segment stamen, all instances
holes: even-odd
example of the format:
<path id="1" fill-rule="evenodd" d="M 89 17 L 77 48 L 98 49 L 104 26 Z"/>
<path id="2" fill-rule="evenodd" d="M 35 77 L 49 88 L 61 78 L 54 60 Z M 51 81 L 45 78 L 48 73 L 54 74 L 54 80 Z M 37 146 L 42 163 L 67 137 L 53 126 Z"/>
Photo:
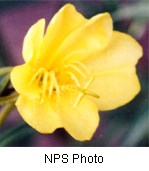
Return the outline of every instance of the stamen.
<path id="1" fill-rule="evenodd" d="M 40 85 L 40 83 L 43 76 L 43 73 L 39 73 L 39 76 L 38 74 L 36 81 L 37 79 L 37 85 L 41 86 Z"/>
<path id="2" fill-rule="evenodd" d="M 45 72 L 45 69 L 44 68 L 40 68 L 35 74 L 32 78 L 30 82 L 29 83 L 30 86 L 32 84 L 34 80 L 36 80 L 37 77 L 43 72 Z"/>
<path id="3" fill-rule="evenodd" d="M 63 69 L 64 69 L 64 71 L 60 73 L 55 71 L 56 70 L 48 71 L 44 68 L 39 68 L 34 74 L 29 83 L 30 87 L 32 83 L 36 84 L 41 90 L 40 97 L 40 101 L 42 104 L 44 100 L 46 95 L 50 98 L 51 97 L 53 92 L 55 92 L 57 97 L 56 101 L 57 105 L 59 103 L 60 95 L 61 91 L 70 90 L 75 90 L 79 92 L 73 107 L 75 108 L 81 100 L 82 99 L 84 95 L 88 95 L 92 96 L 96 98 L 99 98 L 99 96 L 93 92 L 87 90 L 94 78 L 95 77 L 91 77 L 88 81 L 88 77 L 90 76 L 90 73 L 85 65 L 84 65 L 79 61 L 73 60 L 72 63 L 65 64 Z M 63 76 L 62 79 L 63 79 L 65 75 L 65 74 L 70 76 L 71 81 L 67 84 L 67 83 L 64 78 L 64 84 L 61 82 L 59 86 L 58 82 L 59 79 L 60 81 L 61 81 L 60 77 L 60 74 L 64 75 Z M 83 87 L 81 84 L 81 83 L 77 77 L 77 75 L 82 76 L 85 80 L 82 81 L 87 81 Z M 66 71 L 64 68 L 67 68 Z M 72 82 L 73 80 L 74 82 L 74 83 Z"/>
<path id="4" fill-rule="evenodd" d="M 76 75 L 71 72 L 67 71 L 66 74 L 70 75 L 71 79 L 75 82 L 78 87 L 80 87 L 80 84 L 76 76 L 74 76 Z"/>
<path id="5" fill-rule="evenodd" d="M 54 87 L 54 72 L 50 72 L 49 75 L 49 76 L 51 80 L 49 87 L 49 96 L 51 97 Z"/>
<path id="6" fill-rule="evenodd" d="M 60 90 L 56 77 L 54 72 L 53 71 L 54 75 L 53 73 L 54 77 L 53 75 L 54 82 L 54 86 L 56 90 L 57 96 L 60 94 Z"/>
<path id="7" fill-rule="evenodd" d="M 60 90 L 57 80 L 56 76 L 54 71 L 48 72 L 50 71 L 46 71 L 46 69 L 42 68 L 41 68 L 37 70 L 33 76 L 30 82 L 29 83 L 30 87 L 31 85 L 35 80 L 35 85 L 36 83 L 39 87 L 40 85 L 41 90 L 40 99 L 41 104 L 43 102 L 46 95 L 48 93 L 49 98 L 50 98 L 55 88 L 55 91 L 58 97 L 60 93 Z"/>
<path id="8" fill-rule="evenodd" d="M 90 73 L 86 66 L 81 63 L 81 62 L 76 60 L 72 60 L 73 63 L 78 64 L 83 70 L 84 68 L 84 72 L 85 70 L 87 74 L 91 74 Z"/>
<path id="9" fill-rule="evenodd" d="M 43 102 L 46 94 L 48 83 L 48 76 L 49 76 L 48 72 L 46 72 L 43 77 L 43 84 L 42 93 L 41 104 Z"/>
<path id="10" fill-rule="evenodd" d="M 84 79 L 86 79 L 86 75 L 77 67 L 73 64 L 68 64 L 63 67 L 67 68 L 71 68 L 78 72 Z"/>

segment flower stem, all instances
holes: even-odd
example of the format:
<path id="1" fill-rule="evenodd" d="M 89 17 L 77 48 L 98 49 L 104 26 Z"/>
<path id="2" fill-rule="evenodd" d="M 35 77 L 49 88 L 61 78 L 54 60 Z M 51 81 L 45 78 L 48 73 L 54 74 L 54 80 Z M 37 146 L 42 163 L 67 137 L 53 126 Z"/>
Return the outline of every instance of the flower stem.
<path id="1" fill-rule="evenodd" d="M 6 104 L 2 109 L 0 113 L 0 127 L 1 127 L 9 114 L 15 106 L 15 105 L 14 101 L 13 103 Z"/>
<path id="2" fill-rule="evenodd" d="M 4 68 L 0 68 L 0 76 L 5 74 L 10 73 L 13 67 L 2 67 Z"/>
<path id="3" fill-rule="evenodd" d="M 1 97 L 0 98 L 0 105 L 3 105 L 9 103 L 15 102 L 18 96 L 19 95 L 15 92 L 16 93 L 13 93 L 7 96 Z"/>

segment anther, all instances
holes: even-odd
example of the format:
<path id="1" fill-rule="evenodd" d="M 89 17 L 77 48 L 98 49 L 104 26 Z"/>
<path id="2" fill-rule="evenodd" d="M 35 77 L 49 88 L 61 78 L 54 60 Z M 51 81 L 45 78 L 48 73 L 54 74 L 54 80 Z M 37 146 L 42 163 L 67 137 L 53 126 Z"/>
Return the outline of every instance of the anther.
<path id="1" fill-rule="evenodd" d="M 56 77 L 54 72 L 54 78 L 53 76 L 54 80 L 54 86 L 56 90 L 57 96 L 60 94 L 60 90 Z"/>

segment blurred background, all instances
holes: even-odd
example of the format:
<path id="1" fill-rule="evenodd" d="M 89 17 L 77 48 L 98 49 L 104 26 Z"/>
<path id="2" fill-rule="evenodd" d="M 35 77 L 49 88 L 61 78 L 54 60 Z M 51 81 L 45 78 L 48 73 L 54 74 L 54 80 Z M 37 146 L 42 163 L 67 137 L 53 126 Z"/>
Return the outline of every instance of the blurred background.
<path id="1" fill-rule="evenodd" d="M 100 112 L 100 124 L 91 141 L 80 142 L 75 140 L 63 129 L 58 129 L 52 134 L 48 135 L 40 134 L 34 130 L 24 122 L 18 112 L 15 110 L 11 112 L 3 125 L 0 129 L 0 146 L 8 146 L 12 147 L 19 146 L 40 147 L 44 146 L 48 147 L 59 146 L 86 146 L 109 147 L 129 147 L 136 146 L 138 147 L 149 146 L 149 115 L 148 104 L 149 106 L 148 97 L 149 94 L 148 89 L 148 76 L 149 38 L 149 21 L 148 23 L 149 15 L 149 2 L 145 0 L 68 0 L 29 1 L 18 1 L 0 1 L 0 67 L 9 66 L 14 66 L 23 63 L 22 54 L 22 45 L 23 39 L 27 31 L 33 23 L 34 24 L 39 18 L 46 18 L 46 23 L 48 23 L 54 14 L 66 3 L 71 3 L 75 5 L 78 11 L 82 13 L 87 18 L 89 18 L 96 14 L 109 11 L 113 19 L 114 29 L 130 34 L 142 45 L 144 54 L 137 66 L 137 71 L 142 87 L 141 91 L 133 101 L 126 105 L 115 110 L 104 112 Z"/>

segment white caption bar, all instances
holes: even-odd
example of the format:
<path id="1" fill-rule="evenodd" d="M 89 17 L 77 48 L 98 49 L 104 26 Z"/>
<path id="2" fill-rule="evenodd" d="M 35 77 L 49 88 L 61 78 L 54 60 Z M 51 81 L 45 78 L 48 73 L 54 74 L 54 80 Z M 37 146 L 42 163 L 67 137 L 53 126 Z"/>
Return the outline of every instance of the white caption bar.
<path id="1" fill-rule="evenodd" d="M 119 171 L 133 170 L 138 171 L 142 170 L 144 168 L 148 169 L 149 153 L 149 148 L 142 147 L 136 148 L 137 147 L 125 148 L 127 147 L 122 148 L 120 147 L 116 148 L 110 147 L 111 148 L 85 147 L 80 148 L 72 147 L 67 148 L 60 147 L 50 148 L 46 147 L 46 148 L 42 147 L 38 148 L 31 148 L 23 147 L 25 148 L 13 147 L 14 148 L 6 147 L 0 147 L 0 167 L 4 170 L 13 170 L 18 171 L 23 170 L 36 170 L 47 171 L 51 170 L 53 171 L 57 170 L 64 171 L 68 171 L 66 170 L 72 171 L 78 169 L 78 171 L 82 169 L 83 170 L 87 169 L 87 170 L 91 169 L 95 171 L 97 170 L 102 171 L 106 171 L 110 170 Z"/>

